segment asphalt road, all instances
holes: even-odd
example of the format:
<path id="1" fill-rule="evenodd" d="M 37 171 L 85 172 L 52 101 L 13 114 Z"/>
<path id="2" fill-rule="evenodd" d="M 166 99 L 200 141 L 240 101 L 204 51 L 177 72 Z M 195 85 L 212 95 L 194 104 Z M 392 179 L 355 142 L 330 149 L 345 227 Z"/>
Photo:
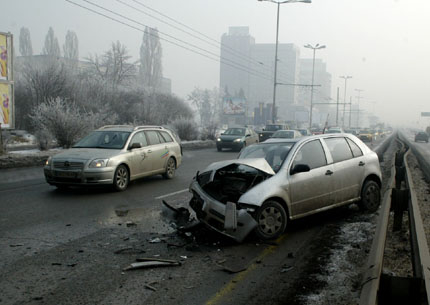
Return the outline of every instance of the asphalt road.
<path id="1" fill-rule="evenodd" d="M 346 208 L 339 209 L 294 222 L 280 239 L 271 244 L 262 244 L 252 236 L 240 245 L 225 239 L 201 227 L 189 236 L 176 234 L 171 219 L 162 206 L 161 198 L 175 206 L 186 206 L 190 198 L 187 188 L 196 171 L 214 161 L 235 158 L 238 152 L 218 152 L 214 149 L 185 151 L 184 161 L 173 180 L 165 180 L 159 176 L 142 179 L 131 184 L 125 192 L 117 193 L 102 189 L 72 188 L 63 192 L 45 183 L 41 168 L 0 171 L 0 304 L 262 304 L 279 304 L 286 300 L 293 300 L 296 292 L 301 289 L 295 280 L 309 269 L 308 258 L 320 250 L 319 243 L 330 233 L 326 226 L 343 220 L 357 211 Z M 164 258 L 181 261 L 181 266 L 128 271 L 122 270 L 139 257 Z"/>

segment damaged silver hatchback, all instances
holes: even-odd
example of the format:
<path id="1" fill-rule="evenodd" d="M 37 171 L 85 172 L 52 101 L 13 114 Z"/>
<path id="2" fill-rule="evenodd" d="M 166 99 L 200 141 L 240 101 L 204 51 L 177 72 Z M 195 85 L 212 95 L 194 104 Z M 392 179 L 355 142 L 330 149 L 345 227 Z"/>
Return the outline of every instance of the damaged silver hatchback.
<path id="1" fill-rule="evenodd" d="M 275 239 L 283 233 L 289 221 L 342 205 L 358 202 L 359 206 L 370 211 L 376 211 L 380 203 L 381 172 L 377 155 L 356 137 L 350 134 L 325 134 L 295 139 L 271 139 L 263 143 L 252 145 L 242 150 L 238 159 L 213 163 L 195 176 L 190 186 L 193 196 L 189 204 L 196 213 L 198 219 L 213 229 L 240 242 L 253 230 L 260 239 Z"/>

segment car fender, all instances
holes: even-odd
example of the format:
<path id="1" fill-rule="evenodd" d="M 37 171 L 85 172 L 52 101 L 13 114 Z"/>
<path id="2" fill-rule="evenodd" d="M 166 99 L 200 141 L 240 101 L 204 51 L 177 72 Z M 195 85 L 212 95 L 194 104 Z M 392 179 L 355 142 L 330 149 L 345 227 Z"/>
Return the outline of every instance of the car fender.
<path id="1" fill-rule="evenodd" d="M 288 211 L 287 210 L 288 215 L 291 215 L 291 208 L 290 199 L 288 193 L 288 182 L 286 173 L 283 170 L 282 172 L 278 172 L 278 174 L 266 180 L 249 190 L 241 196 L 238 200 L 239 204 L 244 204 L 252 206 L 258 207 L 262 206 L 265 201 L 271 198 L 280 198 L 286 203 Z"/>

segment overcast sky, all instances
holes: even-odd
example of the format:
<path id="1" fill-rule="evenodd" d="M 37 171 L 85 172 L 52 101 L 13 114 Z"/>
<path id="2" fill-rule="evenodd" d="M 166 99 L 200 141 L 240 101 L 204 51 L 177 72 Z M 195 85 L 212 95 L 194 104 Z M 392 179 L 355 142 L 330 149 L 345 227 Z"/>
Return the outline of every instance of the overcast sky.
<path id="1" fill-rule="evenodd" d="M 317 56 L 324 60 L 332 77 L 332 98 L 336 98 L 336 87 L 340 88 L 343 97 L 344 80 L 338 77 L 346 74 L 354 77 L 347 82 L 348 96 L 357 96 L 355 89 L 363 89 L 360 107 L 374 112 L 386 122 L 404 124 L 428 123 L 428 119 L 419 118 L 420 111 L 430 111 L 430 41 L 428 34 L 430 30 L 430 0 L 313 0 L 311 4 L 299 3 L 281 4 L 280 18 L 279 41 L 283 43 L 293 43 L 300 47 L 301 57 L 312 57 L 311 50 L 303 48 L 304 44 L 324 44 L 327 48 L 316 52 Z M 75 31 L 78 37 L 80 57 L 84 58 L 91 54 L 100 54 L 107 50 L 112 42 L 118 40 L 127 47 L 134 60 L 138 59 L 143 33 L 62 0 L 9 0 L 0 20 L 0 32 L 10 32 L 14 34 L 15 48 L 18 53 L 19 31 L 22 26 L 29 28 L 35 55 L 41 52 L 47 30 L 52 26 L 62 48 L 67 30 Z M 257 43 L 274 43 L 276 26 L 276 4 L 254 0 L 136 0 L 218 41 L 230 26 L 248 26 Z M 175 94 L 185 98 L 195 87 L 211 88 L 219 86 L 219 62 L 212 60 L 162 40 L 163 54 L 163 74 L 172 80 L 172 89 Z M 219 49 L 189 36 L 115 0 L 88 0 L 146 25 L 157 27 L 160 31 L 219 55 Z M 152 15 L 162 17 L 131 0 L 120 0 Z M 84 6 L 103 11 L 82 0 L 69 0 Z"/>

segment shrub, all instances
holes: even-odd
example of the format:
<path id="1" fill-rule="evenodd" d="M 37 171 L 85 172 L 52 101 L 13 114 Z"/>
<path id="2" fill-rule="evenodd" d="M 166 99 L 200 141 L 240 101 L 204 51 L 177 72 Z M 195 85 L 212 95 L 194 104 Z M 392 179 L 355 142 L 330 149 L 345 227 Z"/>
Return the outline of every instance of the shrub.
<path id="1" fill-rule="evenodd" d="M 172 122 L 172 124 L 171 124 L 181 140 L 187 140 L 185 141 L 196 140 L 198 137 L 198 132 L 196 124 L 191 120 L 189 119 L 183 118 L 179 118 Z"/>
<path id="2" fill-rule="evenodd" d="M 45 145 L 49 134 L 57 141 L 58 146 L 67 148 L 71 146 L 79 139 L 87 133 L 92 130 L 103 125 L 112 123 L 116 120 L 116 116 L 109 115 L 108 113 L 96 113 L 79 111 L 74 102 L 69 102 L 60 98 L 52 99 L 35 107 L 30 117 L 33 126 L 38 133 L 39 144 Z"/>

